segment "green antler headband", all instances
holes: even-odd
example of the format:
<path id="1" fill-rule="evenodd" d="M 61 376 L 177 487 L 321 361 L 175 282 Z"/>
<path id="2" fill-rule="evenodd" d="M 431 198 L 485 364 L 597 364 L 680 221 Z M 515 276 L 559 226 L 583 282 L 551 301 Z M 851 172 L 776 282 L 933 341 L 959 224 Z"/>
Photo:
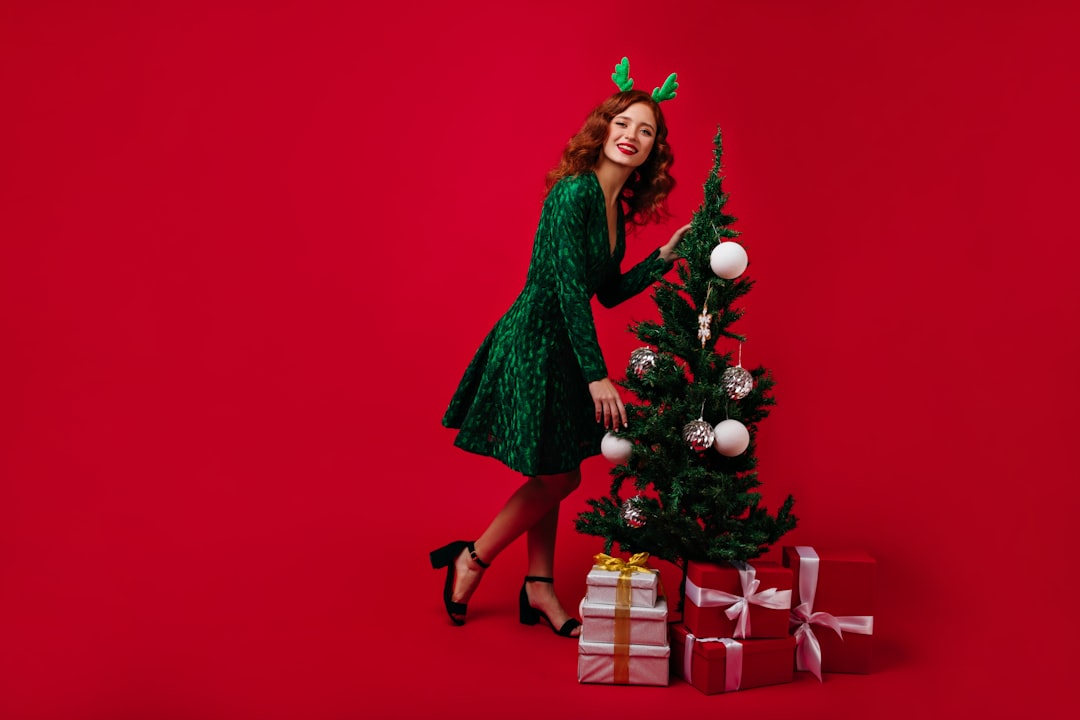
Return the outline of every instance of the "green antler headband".
<path id="1" fill-rule="evenodd" d="M 625 92 L 633 88 L 634 81 L 629 76 L 629 62 L 627 57 L 623 57 L 620 63 L 615 66 L 615 72 L 610 76 L 621 92 Z M 675 98 L 678 86 L 676 73 L 671 73 L 660 87 L 652 89 L 652 98 L 658 103 Z"/>
<path id="2" fill-rule="evenodd" d="M 652 94 L 653 98 L 657 103 L 672 99 L 676 97 L 676 90 L 679 86 L 676 80 L 677 76 L 676 73 L 671 73 L 664 82 L 661 87 L 653 89 Z"/>
<path id="3" fill-rule="evenodd" d="M 611 75 L 612 79 L 622 92 L 632 89 L 634 83 L 633 79 L 629 77 L 629 62 L 627 57 L 623 57 L 620 63 L 615 66 L 615 72 Z"/>

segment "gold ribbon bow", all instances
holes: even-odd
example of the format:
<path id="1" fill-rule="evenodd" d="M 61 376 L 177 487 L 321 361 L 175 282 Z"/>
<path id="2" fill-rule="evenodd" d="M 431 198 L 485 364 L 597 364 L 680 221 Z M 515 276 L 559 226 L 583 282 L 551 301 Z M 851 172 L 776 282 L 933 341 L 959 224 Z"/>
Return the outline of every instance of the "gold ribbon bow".
<path id="1" fill-rule="evenodd" d="M 649 558 L 649 553 L 645 552 L 633 554 L 627 561 L 607 555 L 603 553 L 599 553 L 594 556 L 595 566 L 601 569 L 611 571 L 618 571 L 625 574 L 628 578 L 630 572 L 646 572 L 655 573 L 655 571 L 647 566 L 647 562 Z"/>

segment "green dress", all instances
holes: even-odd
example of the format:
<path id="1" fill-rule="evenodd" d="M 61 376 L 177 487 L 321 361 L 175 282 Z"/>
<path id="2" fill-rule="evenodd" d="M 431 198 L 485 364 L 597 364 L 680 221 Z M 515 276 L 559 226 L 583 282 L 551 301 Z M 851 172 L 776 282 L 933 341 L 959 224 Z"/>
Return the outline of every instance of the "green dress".
<path id="1" fill-rule="evenodd" d="M 655 252 L 624 274 L 619 271 L 625 248 L 625 223 L 620 206 L 615 249 L 611 252 L 603 191 L 594 173 L 561 179 L 552 187 L 544 203 L 525 286 L 514 303 L 486 337 L 467 368 L 442 420 L 444 426 L 459 429 L 454 444 L 468 451 L 493 457 L 527 476 L 565 472 L 577 468 L 583 459 L 598 454 L 605 428 L 597 421 L 588 383 L 609 376 L 597 339 L 590 301 L 595 294 L 603 305 L 610 308 L 647 288 L 672 266 Z"/>

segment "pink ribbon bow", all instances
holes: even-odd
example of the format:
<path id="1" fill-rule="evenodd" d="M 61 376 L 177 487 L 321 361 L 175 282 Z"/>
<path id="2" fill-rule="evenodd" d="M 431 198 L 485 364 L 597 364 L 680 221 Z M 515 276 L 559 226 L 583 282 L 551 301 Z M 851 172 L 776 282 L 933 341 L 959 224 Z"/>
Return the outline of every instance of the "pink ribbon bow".
<path id="1" fill-rule="evenodd" d="M 694 642 L 720 642 L 726 645 L 725 672 L 725 692 L 738 691 L 741 685 L 741 680 L 743 661 L 742 644 L 732 638 L 696 638 L 693 634 L 688 632 L 684 649 L 683 676 L 687 683 L 691 683 L 691 673 Z"/>
<path id="2" fill-rule="evenodd" d="M 796 641 L 796 668 L 801 671 L 809 669 L 821 682 L 821 651 L 820 644 L 811 626 L 817 624 L 833 629 L 843 640 L 843 631 L 859 634 L 869 635 L 873 634 L 873 616 L 834 616 L 828 613 L 813 611 L 819 572 L 819 557 L 814 549 L 808 546 L 796 546 L 795 550 L 799 557 L 799 585 L 801 604 L 791 610 L 790 623 L 793 627 L 798 626 L 794 634 Z"/>
<path id="3" fill-rule="evenodd" d="M 759 592 L 760 582 L 756 577 L 756 570 L 748 563 L 734 561 L 730 563 L 738 570 L 743 594 L 741 596 L 713 589 L 697 587 L 688 577 L 686 581 L 686 596 L 697 608 L 730 605 L 725 611 L 725 615 L 732 620 L 737 620 L 733 638 L 746 638 L 750 636 L 750 605 L 754 604 L 771 609 L 789 609 L 791 605 L 791 590 L 779 590 L 774 587 Z"/>

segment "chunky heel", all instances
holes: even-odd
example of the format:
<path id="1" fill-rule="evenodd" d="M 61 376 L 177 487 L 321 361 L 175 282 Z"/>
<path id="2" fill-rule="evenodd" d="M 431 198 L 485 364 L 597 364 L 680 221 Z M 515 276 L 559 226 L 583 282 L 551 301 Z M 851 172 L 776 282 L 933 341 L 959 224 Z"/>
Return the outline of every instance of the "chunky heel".
<path id="1" fill-rule="evenodd" d="M 540 612 L 530 606 L 527 593 L 524 583 L 519 594 L 519 595 L 519 619 L 521 624 L 528 625 L 535 625 L 539 622 Z"/>
<path id="2" fill-rule="evenodd" d="M 466 541 L 456 541 L 433 551 L 429 555 L 433 569 L 440 569 L 446 567 L 455 560 L 460 553 L 467 545 Z"/>
<path id="3" fill-rule="evenodd" d="M 575 638 L 572 634 L 573 630 L 582 624 L 575 618 L 568 619 L 561 628 L 556 629 L 547 614 L 540 610 L 532 607 L 529 602 L 526 586 L 528 582 L 540 582 L 553 584 L 553 578 L 534 576 L 526 576 L 519 595 L 519 618 L 521 623 L 527 625 L 536 625 L 542 617 L 555 634 L 564 637 Z"/>

